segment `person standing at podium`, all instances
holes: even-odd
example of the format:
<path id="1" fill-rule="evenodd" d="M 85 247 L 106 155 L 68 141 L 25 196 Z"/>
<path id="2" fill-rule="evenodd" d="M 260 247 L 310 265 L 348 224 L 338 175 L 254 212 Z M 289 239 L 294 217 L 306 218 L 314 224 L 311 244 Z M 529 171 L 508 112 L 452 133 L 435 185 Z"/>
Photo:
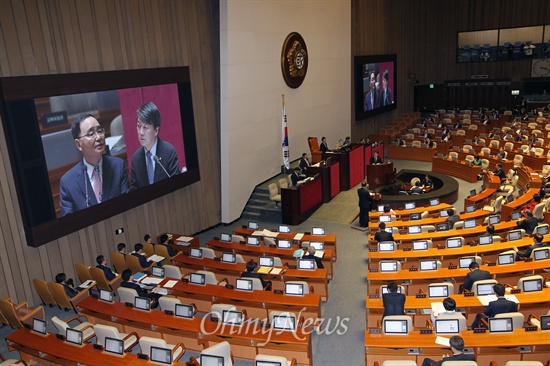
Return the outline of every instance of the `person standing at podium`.
<path id="1" fill-rule="evenodd" d="M 299 167 L 295 167 L 293 172 L 291 175 L 291 181 L 293 186 L 296 187 L 297 187 L 297 185 L 300 180 L 300 169 Z"/>
<path id="2" fill-rule="evenodd" d="M 322 141 L 320 145 L 320 148 L 321 152 L 326 152 L 330 151 L 328 147 L 328 145 L 326 141 L 326 137 L 322 137 Z"/>
<path id="3" fill-rule="evenodd" d="M 383 162 L 382 158 L 379 155 L 378 151 L 374 151 L 374 155 L 370 158 L 370 163 L 371 165 L 376 164 L 382 164 Z"/>
<path id="4" fill-rule="evenodd" d="M 300 160 L 299 166 L 301 169 L 301 174 L 308 176 L 307 175 L 307 169 L 310 165 L 308 158 L 307 153 L 303 153 L 302 156 L 302 158 Z"/>
<path id="5" fill-rule="evenodd" d="M 367 184 L 364 180 L 361 184 L 361 188 L 358 189 L 359 205 L 360 210 L 359 219 L 359 223 L 360 227 L 368 227 L 369 219 L 369 215 L 370 207 L 372 203 L 372 197 L 370 193 L 367 188 Z"/>

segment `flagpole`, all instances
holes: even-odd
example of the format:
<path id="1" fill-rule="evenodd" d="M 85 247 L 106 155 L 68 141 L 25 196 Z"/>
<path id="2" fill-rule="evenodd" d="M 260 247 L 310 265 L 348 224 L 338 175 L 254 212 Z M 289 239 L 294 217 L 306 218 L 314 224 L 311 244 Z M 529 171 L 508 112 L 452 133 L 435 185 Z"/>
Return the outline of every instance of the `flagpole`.
<path id="1" fill-rule="evenodd" d="M 288 174 L 290 170 L 289 154 L 287 121 L 286 116 L 286 111 L 284 98 L 284 94 L 281 94 L 282 98 L 282 141 L 283 159 L 283 163 L 285 174 Z"/>

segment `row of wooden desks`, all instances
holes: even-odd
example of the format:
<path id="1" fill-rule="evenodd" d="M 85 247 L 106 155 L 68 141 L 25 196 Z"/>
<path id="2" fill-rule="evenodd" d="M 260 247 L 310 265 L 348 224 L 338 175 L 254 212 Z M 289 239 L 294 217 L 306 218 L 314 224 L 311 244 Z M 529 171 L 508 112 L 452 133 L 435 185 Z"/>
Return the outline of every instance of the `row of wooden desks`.
<path id="1" fill-rule="evenodd" d="M 312 235 L 308 233 L 300 233 L 296 232 L 286 233 L 279 233 L 272 231 L 270 232 L 276 235 L 270 235 L 268 236 L 277 239 L 283 239 L 292 240 L 299 243 L 314 241 L 320 241 L 324 242 L 325 248 L 332 250 L 333 261 L 337 261 L 337 255 L 336 234 Z M 255 234 L 260 234 L 263 230 L 254 230 L 250 229 L 245 226 L 237 226 L 233 231 L 233 233 L 247 237 L 250 236 L 258 236 Z"/>
<path id="2" fill-rule="evenodd" d="M 546 364 L 550 347 L 550 331 L 538 331 L 526 333 L 523 329 L 518 329 L 511 333 L 475 333 L 471 331 L 462 331 L 459 335 L 463 338 L 466 348 L 472 348 L 478 365 L 489 365 L 490 361 L 494 361 L 501 365 L 510 360 L 537 360 Z M 451 353 L 448 347 L 436 343 L 437 334 L 420 334 L 420 331 L 414 331 L 405 336 L 397 335 L 375 334 L 371 333 L 367 330 L 365 334 L 365 365 L 373 365 L 375 361 L 380 363 L 388 359 L 414 360 L 418 364 L 422 364 L 424 358 L 429 357 L 440 361 L 442 353 Z M 523 352 L 518 349 L 521 345 L 530 347 L 529 352 Z M 414 354 L 415 350 L 419 354 Z"/>
<path id="3" fill-rule="evenodd" d="M 434 156 L 432 160 L 432 171 L 449 175 L 465 180 L 471 183 L 477 182 L 477 177 L 481 172 L 481 167 L 473 165 L 469 165 L 462 161 L 455 161 L 437 157 L 438 156 Z"/>
<path id="4" fill-rule="evenodd" d="M 49 333 L 44 336 L 33 332 L 25 328 L 20 328 L 6 337 L 8 348 L 11 351 L 15 350 L 19 352 L 22 360 L 29 364 L 34 364 L 37 362 L 48 365 L 57 365 L 76 366 L 80 365 L 99 366 L 149 366 L 152 364 L 145 360 L 138 359 L 137 354 L 127 353 L 121 356 L 94 349 L 92 344 L 84 344 L 81 346 L 73 345 L 64 341 L 57 339 L 55 334 Z M 175 362 L 171 364 L 184 366 L 186 363 Z"/>
<path id="5" fill-rule="evenodd" d="M 400 210 L 394 210 L 396 216 L 401 218 L 405 217 L 409 217 L 410 214 L 417 213 L 422 213 L 427 210 L 429 214 L 433 214 L 445 209 L 453 208 L 453 205 L 445 203 L 441 203 L 433 206 L 418 206 L 413 209 L 408 210 L 404 209 Z M 388 214 L 383 212 L 377 211 L 368 213 L 371 220 L 378 221 L 380 215 L 386 215 Z"/>
<path id="6" fill-rule="evenodd" d="M 427 148 L 419 147 L 405 146 L 387 145 L 387 155 L 388 159 L 395 159 L 410 160 L 430 162 L 436 153 L 436 148 Z"/>
<path id="7" fill-rule="evenodd" d="M 432 225 L 438 223 L 446 222 L 447 217 L 429 217 L 424 219 L 418 220 L 398 220 L 386 222 L 386 227 L 404 227 L 416 225 Z M 482 210 L 477 210 L 470 213 L 459 213 L 460 218 L 461 220 L 472 219 L 483 219 L 491 214 L 490 212 Z M 370 221 L 369 224 L 369 228 L 377 228 L 379 224 L 379 221 L 375 222 Z"/>
<path id="8" fill-rule="evenodd" d="M 288 249 L 283 248 L 271 247 L 262 243 L 259 246 L 238 243 L 234 242 L 226 242 L 218 240 L 211 240 L 206 243 L 206 246 L 213 249 L 218 252 L 217 256 L 224 252 L 231 252 L 241 254 L 246 261 L 252 260 L 257 261 L 259 256 L 269 255 L 281 258 L 282 262 L 288 261 L 289 265 L 296 265 L 296 257 L 293 256 L 294 252 L 299 248 L 295 246 Z M 324 267 L 327 271 L 327 277 L 332 280 L 333 272 L 332 250 L 325 248 L 322 261 Z"/>
<path id="9" fill-rule="evenodd" d="M 159 310 L 152 310 L 148 312 L 127 307 L 125 304 L 116 302 L 108 303 L 90 297 L 78 303 L 79 313 L 87 317 L 89 322 L 111 325 L 117 327 L 119 331 L 128 333 L 134 331 L 140 336 L 160 337 L 173 344 L 182 342 L 187 349 L 199 351 L 216 343 L 227 341 L 231 344 L 232 353 L 236 358 L 253 359 L 258 353 L 283 355 L 288 358 L 296 358 L 299 364 L 312 366 L 310 328 L 299 328 L 295 331 L 277 331 L 270 328 L 265 328 L 259 323 L 247 323 L 240 326 L 230 325 L 212 321 L 209 317 L 188 319 L 169 315 Z"/>
<path id="10" fill-rule="evenodd" d="M 284 281 L 305 281 L 314 288 L 314 293 L 319 294 L 324 301 L 328 301 L 328 288 L 327 273 L 326 269 L 305 270 L 284 268 L 282 273 L 276 274 L 263 274 L 263 279 L 272 281 L 273 290 L 284 290 Z M 236 278 L 240 278 L 242 273 L 246 271 L 246 263 L 228 263 L 208 258 L 196 258 L 188 256 L 180 256 L 173 259 L 173 262 L 185 269 L 190 270 L 206 270 L 211 271 L 222 277 L 227 278 L 230 284 L 234 284 Z"/>

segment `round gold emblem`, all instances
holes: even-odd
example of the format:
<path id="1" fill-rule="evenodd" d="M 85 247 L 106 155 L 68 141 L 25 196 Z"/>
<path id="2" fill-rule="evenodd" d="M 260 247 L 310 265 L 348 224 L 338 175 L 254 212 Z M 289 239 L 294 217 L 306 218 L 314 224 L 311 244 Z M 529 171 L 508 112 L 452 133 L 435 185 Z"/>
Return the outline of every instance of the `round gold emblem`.
<path id="1" fill-rule="evenodd" d="M 281 61 L 282 74 L 287 85 L 292 88 L 298 88 L 303 82 L 307 73 L 308 61 L 308 54 L 306 45 L 304 40 L 300 34 L 296 32 L 292 32 L 285 39 L 282 50 Z"/>

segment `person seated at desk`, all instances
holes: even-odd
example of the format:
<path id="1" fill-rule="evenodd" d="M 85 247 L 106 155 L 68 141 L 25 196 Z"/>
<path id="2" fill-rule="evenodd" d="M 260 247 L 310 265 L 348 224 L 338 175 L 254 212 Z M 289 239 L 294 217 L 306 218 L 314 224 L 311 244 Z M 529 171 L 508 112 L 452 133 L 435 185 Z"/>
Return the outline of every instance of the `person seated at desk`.
<path id="1" fill-rule="evenodd" d="M 532 234 L 535 228 L 538 224 L 538 219 L 533 216 L 533 212 L 530 210 L 526 210 L 525 212 L 525 216 L 526 218 L 517 222 L 517 226 L 520 228 L 525 230 L 526 234 Z"/>
<path id="2" fill-rule="evenodd" d="M 378 242 L 387 241 L 394 241 L 393 234 L 388 232 L 386 232 L 386 225 L 384 222 L 380 222 L 378 226 L 379 228 L 378 232 L 375 233 L 374 240 Z"/>
<path id="3" fill-rule="evenodd" d="M 425 129 L 429 127 L 429 125 L 427 121 L 425 120 L 423 120 L 421 126 L 421 128 Z"/>
<path id="4" fill-rule="evenodd" d="M 462 293 L 464 289 L 470 291 L 471 291 L 473 285 L 475 281 L 481 280 L 492 279 L 490 272 L 485 270 L 480 270 L 478 262 L 472 261 L 469 266 L 470 273 L 467 274 L 464 283 L 460 287 L 459 292 Z"/>
<path id="5" fill-rule="evenodd" d="M 118 253 L 123 254 L 121 255 L 126 255 L 126 244 L 121 242 L 117 245 L 117 249 Z"/>
<path id="6" fill-rule="evenodd" d="M 391 208 L 389 204 L 385 204 L 383 208 L 383 209 L 384 214 L 387 214 L 396 215 L 396 212 Z"/>
<path id="7" fill-rule="evenodd" d="M 351 140 L 350 136 L 347 136 L 344 141 L 343 146 L 345 146 L 351 144 Z"/>
<path id="8" fill-rule="evenodd" d="M 472 139 L 472 143 L 475 145 L 477 145 L 481 144 L 481 140 L 478 135 L 475 135 L 473 141 Z"/>
<path id="9" fill-rule="evenodd" d="M 441 136 L 446 136 L 450 131 L 450 130 L 447 126 L 443 126 L 444 128 L 441 133 Z"/>
<path id="10" fill-rule="evenodd" d="M 398 287 L 397 283 L 393 281 L 387 285 L 388 293 L 382 294 L 382 298 L 384 309 L 383 317 L 393 315 L 405 315 L 404 306 L 406 300 L 406 295 L 401 293 L 397 293 Z"/>
<path id="11" fill-rule="evenodd" d="M 428 174 L 427 173 L 421 183 L 421 185 L 425 188 L 433 188 L 433 182 Z"/>
<path id="12" fill-rule="evenodd" d="M 432 138 L 425 138 L 424 143 L 425 144 L 427 148 L 433 148 L 434 146 L 434 142 L 430 139 Z"/>
<path id="13" fill-rule="evenodd" d="M 514 138 L 514 142 L 519 142 L 523 141 L 523 135 L 521 129 L 519 129 L 515 131 L 516 135 Z"/>
<path id="14" fill-rule="evenodd" d="M 136 256 L 139 260 L 140 266 L 143 268 L 148 268 L 152 266 L 157 263 L 149 261 L 143 252 L 143 244 L 137 242 L 134 246 L 134 252 L 130 255 Z"/>
<path id="15" fill-rule="evenodd" d="M 403 140 L 398 136 L 397 136 L 395 141 L 397 146 L 403 147 L 406 146 L 406 142 Z"/>
<path id="16" fill-rule="evenodd" d="M 152 237 L 148 234 L 145 234 L 144 237 L 144 242 L 150 244 L 154 244 L 153 241 Z"/>
<path id="17" fill-rule="evenodd" d="M 446 361 L 463 361 L 461 360 L 470 361 L 475 361 L 475 356 L 472 354 L 463 354 L 464 348 L 464 340 L 459 336 L 452 336 L 449 341 L 449 344 L 453 353 L 453 356 L 444 355 L 442 360 L 437 362 L 429 358 L 425 358 L 423 361 L 422 366 L 440 366 Z"/>
<path id="18" fill-rule="evenodd" d="M 436 325 L 435 324 L 435 320 L 440 316 L 462 316 L 464 323 L 463 322 L 464 325 L 466 320 L 462 314 L 462 313 L 456 311 L 456 301 L 452 298 L 448 297 L 443 300 L 443 306 L 445 309 L 445 311 L 440 313 L 432 312 L 431 314 L 431 318 L 432 324 Z"/>
<path id="19" fill-rule="evenodd" d="M 499 151 L 496 155 L 496 158 L 500 159 L 504 159 L 506 156 L 507 155 L 505 149 L 504 151 L 504 147 L 500 147 Z"/>
<path id="20" fill-rule="evenodd" d="M 448 216 L 445 222 L 449 224 L 449 229 L 451 229 L 453 228 L 455 223 L 461 220 L 459 215 L 455 214 L 455 213 L 454 209 L 450 208 L 451 209 L 447 209 L 447 212 Z"/>
<path id="21" fill-rule="evenodd" d="M 260 279 L 263 288 L 270 291 L 272 287 L 272 283 L 273 282 L 264 280 L 262 275 L 254 272 L 257 267 L 257 263 L 252 260 L 250 260 L 250 261 L 246 263 L 246 271 L 241 273 L 241 277 L 244 278 L 256 278 Z"/>
<path id="22" fill-rule="evenodd" d="M 55 282 L 63 285 L 66 295 L 70 298 L 72 298 L 76 296 L 81 289 L 80 288 L 76 288 L 74 287 L 74 283 L 72 278 L 66 279 L 66 274 L 64 273 L 58 273 L 55 278 Z"/>
<path id="23" fill-rule="evenodd" d="M 502 140 L 506 141 L 510 141 L 514 139 L 514 137 L 510 131 L 509 129 L 507 132 L 506 130 L 506 132 L 502 138 Z"/>
<path id="24" fill-rule="evenodd" d="M 310 165 L 307 153 L 303 153 L 301 158 L 300 161 L 299 166 L 301 170 L 301 174 L 307 176 L 307 170 Z"/>
<path id="25" fill-rule="evenodd" d="M 548 244 L 547 243 L 543 244 L 543 235 L 537 233 L 533 236 L 534 242 L 534 244 L 526 248 L 525 251 L 519 251 L 517 247 L 515 246 L 514 245 L 513 249 L 516 253 L 517 257 L 523 259 L 528 258 L 532 255 L 531 254 L 534 249 L 548 246 Z"/>
<path id="26" fill-rule="evenodd" d="M 428 138 L 432 139 L 433 138 L 432 134 L 427 131 L 427 130 L 426 128 L 420 137 L 425 139 Z"/>
<path id="27" fill-rule="evenodd" d="M 411 188 L 411 193 L 415 193 L 422 194 L 423 192 L 423 190 L 421 186 L 420 181 L 416 181 L 414 187 Z"/>
<path id="28" fill-rule="evenodd" d="M 374 151 L 374 153 L 372 157 L 370 159 L 370 163 L 371 165 L 378 164 L 382 164 L 383 162 L 382 158 L 379 155 L 378 151 Z"/>
<path id="29" fill-rule="evenodd" d="M 452 141 L 452 137 L 451 132 L 449 132 L 444 136 L 442 137 L 442 141 Z"/>
<path id="30" fill-rule="evenodd" d="M 473 160 L 472 165 L 481 167 L 483 163 L 482 162 L 481 157 L 478 155 L 476 155 Z"/>
<path id="31" fill-rule="evenodd" d="M 486 234 L 489 235 L 494 236 L 495 234 L 495 228 L 493 224 L 489 224 L 486 228 Z"/>
<path id="32" fill-rule="evenodd" d="M 529 202 L 521 212 L 523 217 L 526 217 L 526 211 L 529 210 L 533 211 L 536 205 L 540 204 L 541 200 L 541 196 L 538 192 L 537 194 L 534 194 L 533 199 L 530 203 Z"/>
<path id="33" fill-rule="evenodd" d="M 326 141 L 326 137 L 322 137 L 322 141 L 320 145 L 320 148 L 321 152 L 327 152 L 331 150 L 329 149 Z"/>
<path id="34" fill-rule="evenodd" d="M 167 234 L 163 234 L 160 238 L 160 243 L 155 245 L 160 245 L 166 247 L 167 250 L 170 257 L 174 257 L 175 256 L 179 253 L 178 251 L 173 249 L 168 243 L 169 239 L 169 237 Z"/>
<path id="35" fill-rule="evenodd" d="M 484 125 L 490 125 L 491 121 L 490 120 L 486 115 L 482 120 L 481 118 L 481 124 Z"/>
<path id="36" fill-rule="evenodd" d="M 494 120 L 500 120 L 500 118 L 499 114 L 497 110 L 493 110 L 492 113 L 492 117 L 490 117 Z"/>
<path id="37" fill-rule="evenodd" d="M 110 281 L 114 279 L 117 275 L 111 268 L 107 267 L 107 262 L 106 258 L 102 255 L 98 255 L 100 256 L 97 256 L 96 261 L 98 264 L 95 268 L 101 269 L 104 273 L 107 280 L 108 281 Z"/>
<path id="38" fill-rule="evenodd" d="M 302 258 L 303 259 L 314 259 L 317 266 L 317 268 L 321 269 L 324 268 L 321 258 L 320 258 L 316 256 L 315 257 L 316 249 L 314 246 L 309 246 L 307 249 L 307 254 L 303 255 Z"/>
<path id="39" fill-rule="evenodd" d="M 457 121 L 453 126 L 454 129 L 459 129 L 463 127 L 461 123 L 459 122 L 461 121 Z"/>
<path id="40" fill-rule="evenodd" d="M 426 123 L 433 124 L 435 122 L 433 118 L 431 117 L 433 116 L 428 116 L 425 120 Z M 550 104 L 549 105 L 550 107 Z"/>
<path id="41" fill-rule="evenodd" d="M 505 289 L 504 285 L 496 283 L 493 287 L 497 300 L 490 302 L 485 309 L 483 313 L 478 313 L 475 318 L 472 324 L 471 329 L 475 329 L 480 327 L 481 319 L 486 319 L 502 313 L 517 312 L 517 304 L 514 302 L 509 300 L 504 297 L 505 293 Z"/>
<path id="42" fill-rule="evenodd" d="M 498 176 L 501 182 L 505 179 L 506 179 L 506 174 L 503 169 L 502 166 L 503 165 L 499 163 L 496 165 L 496 169 L 491 173 L 494 175 Z"/>
<path id="43" fill-rule="evenodd" d="M 291 180 L 292 186 L 297 187 L 298 182 L 301 180 L 300 173 L 300 169 L 299 167 L 295 167 L 293 172 L 291 175 Z"/>
<path id="44" fill-rule="evenodd" d="M 143 297 L 151 299 L 151 308 L 158 308 L 158 299 L 162 296 L 154 292 L 149 292 L 138 284 L 133 282 L 132 275 L 132 271 L 129 269 L 125 269 L 122 273 L 121 277 L 122 277 L 121 287 L 129 288 L 135 290 L 139 297 Z"/>

